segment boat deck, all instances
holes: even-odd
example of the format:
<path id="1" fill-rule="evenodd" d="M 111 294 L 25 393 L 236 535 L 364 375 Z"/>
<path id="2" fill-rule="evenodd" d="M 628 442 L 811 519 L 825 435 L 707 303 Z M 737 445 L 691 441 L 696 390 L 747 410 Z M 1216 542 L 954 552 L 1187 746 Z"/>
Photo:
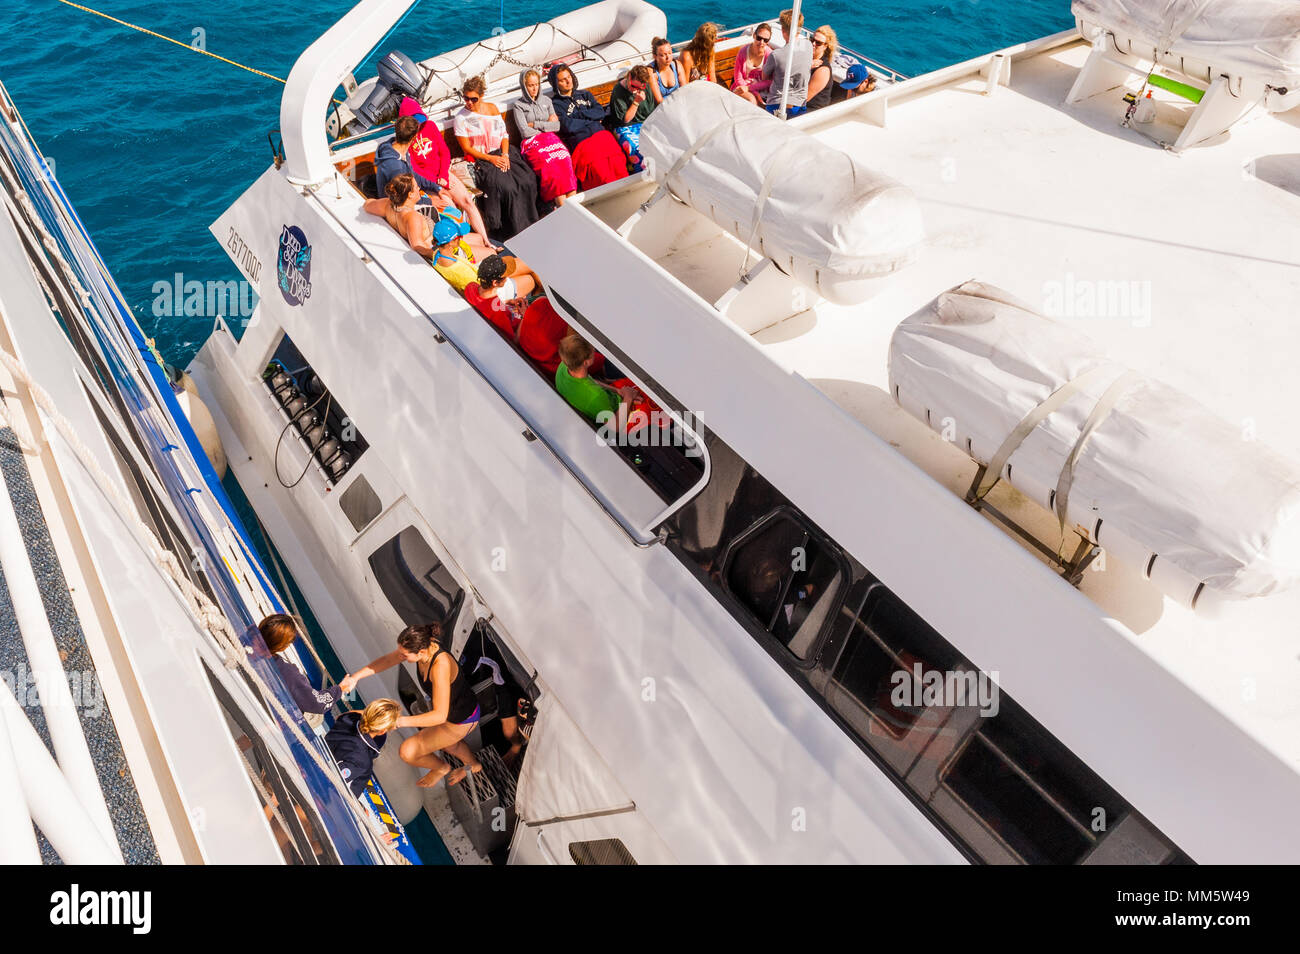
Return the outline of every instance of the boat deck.
<path id="1" fill-rule="evenodd" d="M 1123 129 L 1121 89 L 1066 107 L 1065 98 L 1090 49 L 1083 40 L 1062 38 L 1033 45 L 1010 63 L 1010 84 L 992 90 L 980 72 L 956 67 L 794 121 L 796 125 L 909 186 L 919 198 L 929 237 L 917 263 L 880 283 L 879 292 L 863 304 L 843 308 L 825 302 L 754 334 L 773 360 L 806 378 L 856 419 L 960 497 L 976 472 L 969 456 L 899 408 L 888 393 L 888 345 L 896 325 L 942 292 L 972 278 L 996 285 L 1095 339 L 1113 358 L 1187 393 L 1255 438 L 1300 462 L 1300 435 L 1291 416 L 1300 399 L 1300 377 L 1292 370 L 1300 334 L 1294 324 L 1300 281 L 1300 114 L 1250 118 L 1213 143 L 1174 155 L 1137 131 Z M 1112 558 L 1086 572 L 1080 590 L 1128 629 L 1137 645 L 1294 767 L 1300 767 L 1300 703 L 1292 689 L 1300 677 L 1295 621 L 1300 614 L 1300 591 L 1193 612 L 1164 596 L 1134 568 Z M 708 302 L 716 301 L 736 279 L 744 248 L 702 217 L 695 238 L 657 261 Z M 1002 483 L 989 498 L 1051 545 L 1062 538 L 1054 517 Z M 596 196 L 586 207 L 615 227 L 648 189 L 643 182 Z M 1172 141 L 1182 106 L 1162 101 L 1152 131 Z M 1070 532 L 1061 549 L 1071 553 L 1076 539 Z M 879 123 L 887 97 L 887 124 Z"/>

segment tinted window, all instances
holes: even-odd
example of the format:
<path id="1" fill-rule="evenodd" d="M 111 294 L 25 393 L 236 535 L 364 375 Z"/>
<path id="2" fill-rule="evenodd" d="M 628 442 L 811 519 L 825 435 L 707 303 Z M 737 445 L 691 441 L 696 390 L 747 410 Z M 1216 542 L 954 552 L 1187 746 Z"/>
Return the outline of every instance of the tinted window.
<path id="1" fill-rule="evenodd" d="M 604 839 L 570 843 L 569 852 L 576 865 L 636 865 L 637 863 L 620 839 Z"/>
<path id="2" fill-rule="evenodd" d="M 450 623 L 462 597 L 462 590 L 415 527 L 408 527 L 370 555 L 369 564 L 381 589 L 396 613 L 405 625 L 418 625 L 429 622 Z"/>
<path id="3" fill-rule="evenodd" d="M 918 664 L 922 675 L 935 669 L 955 669 L 959 661 L 957 654 L 945 646 L 932 629 L 889 590 L 878 584 L 870 588 L 851 624 L 844 648 L 834 666 L 832 677 L 844 694 L 832 693 L 831 702 L 849 719 L 855 721 L 861 709 L 865 709 L 875 721 L 872 727 L 899 739 L 910 729 L 924 710 L 924 705 L 896 705 L 894 689 L 899 685 L 897 673 L 910 674 L 914 685 Z M 919 701 L 919 693 L 913 692 L 913 701 Z"/>
<path id="4" fill-rule="evenodd" d="M 381 501 L 364 477 L 360 476 L 354 479 L 353 483 L 340 495 L 339 502 L 340 507 L 354 529 L 359 532 L 378 516 L 382 510 Z"/>
<path id="5" fill-rule="evenodd" d="M 771 633 L 802 660 L 810 656 L 836 602 L 842 579 L 840 564 L 834 553 L 790 514 L 780 513 L 769 519 L 740 543 L 730 555 L 724 574 L 727 588 L 752 615 L 759 626 Z"/>

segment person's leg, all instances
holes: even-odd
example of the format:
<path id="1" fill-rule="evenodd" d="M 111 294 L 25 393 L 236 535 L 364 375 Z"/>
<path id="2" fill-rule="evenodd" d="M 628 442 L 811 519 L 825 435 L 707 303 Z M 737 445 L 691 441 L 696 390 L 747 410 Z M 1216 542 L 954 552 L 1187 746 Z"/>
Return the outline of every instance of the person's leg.
<path id="1" fill-rule="evenodd" d="M 469 222 L 474 233 L 486 247 L 492 247 L 482 216 L 468 190 L 460 178 L 453 173 L 448 174 L 449 185 L 445 191 L 449 193 L 452 202 L 467 214 Z"/>
<path id="2" fill-rule="evenodd" d="M 422 729 L 419 733 L 404 740 L 399 750 L 400 757 L 409 764 L 430 770 L 417 783 L 422 787 L 432 787 L 450 770 L 450 766 L 436 754 L 464 737 L 470 727 L 444 724 Z"/>
<path id="3" fill-rule="evenodd" d="M 516 276 L 513 278 L 516 288 L 518 297 L 528 298 L 537 287 L 536 281 L 531 272 L 526 274 Z"/>
<path id="4" fill-rule="evenodd" d="M 462 739 L 448 746 L 446 751 L 462 762 L 462 766 L 451 770 L 446 777 L 448 786 L 457 784 L 463 780 L 469 771 L 476 772 L 481 771 L 482 766 L 471 749 Z M 474 724 L 465 727 L 467 734 Z"/>

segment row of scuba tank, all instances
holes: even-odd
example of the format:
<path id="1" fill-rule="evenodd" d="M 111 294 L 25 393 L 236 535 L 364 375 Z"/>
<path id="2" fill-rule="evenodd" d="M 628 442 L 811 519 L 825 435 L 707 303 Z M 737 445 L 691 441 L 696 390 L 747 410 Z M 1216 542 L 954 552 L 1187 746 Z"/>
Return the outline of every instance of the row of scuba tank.
<path id="1" fill-rule="evenodd" d="M 337 482 L 347 471 L 353 463 L 352 455 L 346 450 L 340 436 L 334 432 L 329 420 L 330 395 L 319 377 L 309 369 L 303 372 L 301 386 L 290 374 L 277 364 L 271 364 L 266 382 L 272 394 L 289 420 L 289 425 L 297 430 L 331 483 Z"/>

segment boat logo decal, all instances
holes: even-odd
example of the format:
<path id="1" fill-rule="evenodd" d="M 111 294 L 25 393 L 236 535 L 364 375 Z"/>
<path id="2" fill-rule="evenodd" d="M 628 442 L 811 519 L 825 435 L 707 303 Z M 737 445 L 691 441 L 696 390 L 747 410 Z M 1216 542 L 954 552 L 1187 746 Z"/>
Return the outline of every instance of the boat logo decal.
<path id="1" fill-rule="evenodd" d="M 300 305 L 311 296 L 310 274 L 311 270 L 311 247 L 306 238 L 305 234 L 299 227 L 284 225 L 280 237 L 277 264 L 278 284 L 282 295 L 289 305 Z"/>

